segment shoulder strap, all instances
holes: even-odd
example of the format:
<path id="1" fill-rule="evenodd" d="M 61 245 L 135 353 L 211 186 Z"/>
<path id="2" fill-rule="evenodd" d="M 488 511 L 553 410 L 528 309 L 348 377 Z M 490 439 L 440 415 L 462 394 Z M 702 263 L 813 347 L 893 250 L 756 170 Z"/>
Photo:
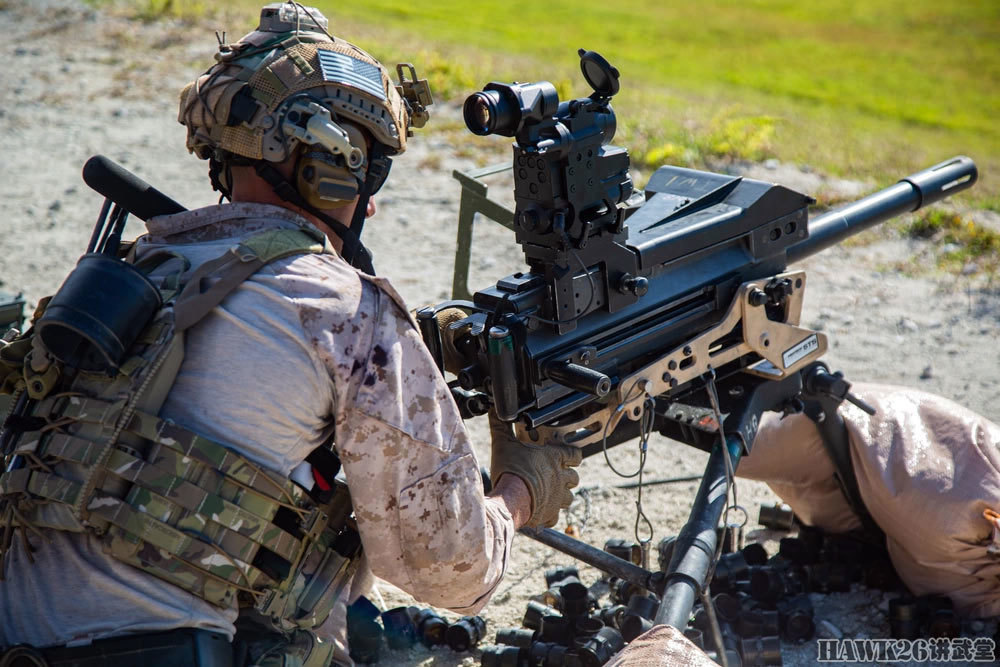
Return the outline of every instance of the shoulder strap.
<path id="1" fill-rule="evenodd" d="M 196 269 L 177 298 L 175 303 L 176 327 L 177 332 L 186 330 L 199 321 L 240 284 L 265 265 L 278 259 L 296 254 L 313 253 L 318 254 L 324 251 L 323 243 L 303 230 L 278 229 L 264 232 L 251 237 L 220 256 L 203 264 Z"/>
<path id="2" fill-rule="evenodd" d="M 862 532 L 865 540 L 873 544 L 884 545 L 884 533 L 871 516 L 862 498 L 850 454 L 850 441 L 846 423 L 838 410 L 840 403 L 834 399 L 825 397 L 804 401 L 805 414 L 816 423 L 824 447 L 835 469 L 834 478 L 850 508 L 859 518 L 862 524 Z"/>

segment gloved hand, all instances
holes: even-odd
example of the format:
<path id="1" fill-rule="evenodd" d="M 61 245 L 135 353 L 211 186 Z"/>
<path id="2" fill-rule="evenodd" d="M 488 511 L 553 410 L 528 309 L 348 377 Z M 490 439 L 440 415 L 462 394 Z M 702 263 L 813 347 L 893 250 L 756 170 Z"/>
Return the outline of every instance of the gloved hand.
<path id="1" fill-rule="evenodd" d="M 466 312 L 457 308 L 448 308 L 436 314 L 436 318 L 441 335 L 442 345 L 442 353 L 445 370 L 456 375 L 468 364 L 455 345 L 456 340 L 461 331 L 451 330 L 450 325 L 469 316 Z"/>
<path id="2" fill-rule="evenodd" d="M 558 518 L 560 509 L 568 508 L 574 497 L 570 490 L 579 483 L 579 476 L 573 468 L 579 465 L 582 460 L 582 451 L 578 448 L 555 444 L 540 445 L 524 444 L 515 438 L 509 424 L 503 422 L 490 413 L 490 427 L 492 439 L 490 476 L 495 485 L 502 475 L 508 473 L 516 475 L 525 483 L 531 496 L 532 513 L 525 525 L 532 528 L 554 526 Z"/>

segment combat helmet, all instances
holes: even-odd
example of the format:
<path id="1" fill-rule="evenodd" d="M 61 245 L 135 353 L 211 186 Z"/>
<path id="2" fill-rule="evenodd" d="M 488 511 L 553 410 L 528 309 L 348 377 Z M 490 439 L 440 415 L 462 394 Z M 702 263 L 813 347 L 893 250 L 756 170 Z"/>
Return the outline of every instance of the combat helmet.
<path id="1" fill-rule="evenodd" d="M 397 65 L 398 84 L 394 84 L 388 70 L 377 60 L 355 45 L 329 34 L 327 19 L 316 9 L 290 1 L 263 6 L 258 27 L 233 44 L 220 37 L 216 64 L 181 91 L 178 120 L 187 128 L 187 148 L 200 158 L 209 160 L 211 184 L 227 198 L 230 194 L 229 169 L 235 165 L 252 165 L 282 198 L 307 210 L 331 226 L 344 242 L 343 256 L 364 270 L 371 271 L 370 259 L 357 237 L 362 227 L 368 198 L 380 188 L 388 173 L 392 156 L 403 152 L 412 127 L 422 127 L 429 117 L 426 108 L 432 101 L 427 80 L 418 80 L 412 64 Z M 354 201 L 360 197 L 349 229 L 329 216 L 328 211 Z M 272 166 L 295 158 L 294 176 L 288 180 Z"/>

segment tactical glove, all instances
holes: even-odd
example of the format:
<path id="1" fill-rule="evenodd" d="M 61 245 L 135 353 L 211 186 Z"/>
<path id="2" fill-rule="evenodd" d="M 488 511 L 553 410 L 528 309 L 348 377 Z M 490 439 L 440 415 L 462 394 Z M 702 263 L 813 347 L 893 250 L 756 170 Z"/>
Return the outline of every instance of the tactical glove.
<path id="1" fill-rule="evenodd" d="M 539 445 L 525 444 L 515 438 L 509 425 L 490 414 L 490 427 L 492 439 L 491 478 L 496 485 L 502 474 L 509 473 L 514 474 L 524 482 L 530 492 L 532 504 L 532 513 L 525 525 L 532 528 L 551 527 L 557 522 L 560 509 L 568 508 L 574 497 L 570 490 L 579 483 L 579 476 L 573 468 L 579 465 L 582 460 L 582 451 L 578 448 L 555 444 Z"/>
<path id="2" fill-rule="evenodd" d="M 467 317 L 467 313 L 459 308 L 448 308 L 436 314 L 436 318 L 441 335 L 444 370 L 457 375 L 467 364 L 463 356 L 456 347 L 455 342 L 461 331 L 452 329 L 450 325 Z"/>

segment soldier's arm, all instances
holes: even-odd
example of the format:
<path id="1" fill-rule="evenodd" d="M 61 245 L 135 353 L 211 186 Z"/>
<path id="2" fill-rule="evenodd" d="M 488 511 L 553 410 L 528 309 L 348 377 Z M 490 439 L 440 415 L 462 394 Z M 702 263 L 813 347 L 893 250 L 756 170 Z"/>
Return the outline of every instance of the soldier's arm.
<path id="1" fill-rule="evenodd" d="M 367 282 L 357 307 L 326 313 L 320 308 L 303 323 L 334 379 L 336 400 L 336 445 L 350 489 L 365 551 L 372 572 L 427 603 L 470 614 L 484 605 L 505 572 L 513 536 L 530 511 L 530 498 L 520 479 L 507 480 L 490 499 L 484 497 L 479 468 L 463 424 L 447 386 L 409 318 L 389 293 Z"/>

